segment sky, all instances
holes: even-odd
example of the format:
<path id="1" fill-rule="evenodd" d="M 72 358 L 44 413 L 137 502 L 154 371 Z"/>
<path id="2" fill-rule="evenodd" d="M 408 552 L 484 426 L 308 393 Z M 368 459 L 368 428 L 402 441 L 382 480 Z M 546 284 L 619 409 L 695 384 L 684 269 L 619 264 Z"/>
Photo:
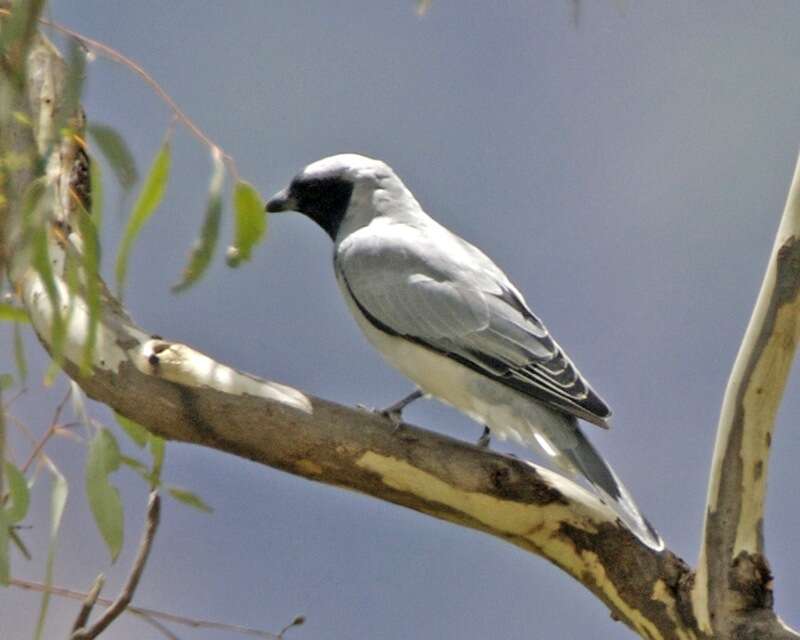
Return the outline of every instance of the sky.
<path id="1" fill-rule="evenodd" d="M 799 3 L 732 1 L 641 3 L 608 0 L 582 3 L 576 21 L 572 2 L 434 0 L 423 18 L 410 2 L 190 1 L 50 0 L 50 17 L 131 57 L 150 73 L 209 137 L 235 157 L 240 173 L 268 198 L 307 163 L 338 152 L 359 152 L 389 162 L 431 215 L 493 257 L 523 292 L 532 307 L 615 412 L 610 432 L 585 427 L 672 550 L 694 565 L 698 553 L 708 473 L 722 393 L 761 281 L 800 145 Z M 634 638 L 588 591 L 545 561 L 491 537 L 357 494 L 322 486 L 208 448 L 169 444 L 165 480 L 194 490 L 215 508 L 211 516 L 169 501 L 135 603 L 177 614 L 277 630 L 302 613 L 308 622 L 286 634 L 290 639 L 429 639 Z M 183 295 L 170 294 L 201 224 L 210 168 L 208 148 L 177 126 L 172 174 L 165 200 L 133 249 L 125 303 L 138 323 L 153 333 L 192 345 L 229 365 L 347 405 L 385 406 L 409 392 L 412 385 L 384 363 L 361 336 L 335 286 L 329 238 L 306 218 L 292 214 L 270 217 L 267 238 L 248 264 L 232 271 L 218 255 L 205 280 Z M 126 546 L 114 567 L 90 518 L 82 485 L 85 447 L 59 438 L 46 449 L 67 475 L 71 489 L 55 566 L 55 584 L 86 591 L 99 571 L 109 576 L 104 595 L 113 596 L 128 570 L 142 523 L 146 492 L 142 482 L 126 469 L 116 475 L 126 506 Z M 796 552 L 800 380 L 791 378 L 773 442 L 766 521 L 767 552 L 775 577 L 776 609 L 789 624 L 800 627 L 800 555 Z M 169 109 L 138 76 L 100 57 L 89 65 L 84 104 L 89 120 L 113 126 L 124 135 L 144 173 L 172 120 Z M 35 433 L 43 433 L 66 387 L 63 378 L 45 392 L 39 384 L 48 361 L 29 335 L 30 388 L 12 409 Z M 37 556 L 30 562 L 14 557 L 14 575 L 41 581 L 48 526 L 48 487 L 37 481 L 26 539 Z M 0 593 L 1 640 L 31 637 L 40 597 L 12 589 Z M 407 409 L 408 421 L 473 441 L 482 429 L 451 409 L 426 399 Z M 130 200 L 123 205 L 107 169 L 104 273 L 110 274 Z M 45 637 L 64 637 L 76 614 L 76 603 L 54 599 Z M 113 639 L 158 638 L 158 634 L 135 618 L 123 616 L 106 635 Z M 102 406 L 89 404 L 91 416 L 115 429 L 126 453 L 137 454 Z M 183 640 L 230 638 L 231 634 L 171 627 Z M 11 368 L 10 331 L 0 326 L 0 363 Z M 15 429 L 9 443 L 17 460 L 29 453 L 28 441 Z M 229 206 L 223 224 L 223 249 L 232 230 Z M 508 443 L 494 442 L 496 449 L 533 457 Z"/>

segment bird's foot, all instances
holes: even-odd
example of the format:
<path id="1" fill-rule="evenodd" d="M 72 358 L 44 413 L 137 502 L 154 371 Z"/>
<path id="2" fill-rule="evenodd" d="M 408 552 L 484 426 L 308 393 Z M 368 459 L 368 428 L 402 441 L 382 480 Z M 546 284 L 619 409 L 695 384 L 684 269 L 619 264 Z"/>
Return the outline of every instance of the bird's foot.
<path id="1" fill-rule="evenodd" d="M 378 414 L 389 420 L 393 426 L 393 433 L 397 432 L 403 424 L 402 416 L 402 412 L 404 408 L 416 400 L 422 397 L 424 394 L 421 390 L 417 389 L 407 396 L 383 409 L 376 409 L 367 407 L 363 405 L 358 405 L 358 407 Z"/>
<path id="2" fill-rule="evenodd" d="M 405 408 L 407 406 L 424 395 L 423 391 L 417 389 L 400 400 L 387 407 L 379 412 L 383 415 L 388 417 L 389 415 L 394 414 L 400 416 Z"/>
<path id="3" fill-rule="evenodd" d="M 401 428 L 403 424 L 402 415 L 402 410 L 388 410 L 384 409 L 377 412 L 378 413 L 390 421 L 393 427 L 392 434 L 397 433 Z"/>
<path id="4" fill-rule="evenodd" d="M 490 443 L 491 439 L 491 431 L 488 426 L 484 426 L 484 429 L 476 444 L 481 448 L 489 448 Z"/>
<path id="5" fill-rule="evenodd" d="M 393 427 L 392 433 L 396 433 L 401 427 L 403 423 L 402 416 L 402 410 L 392 410 L 391 408 L 383 409 L 378 409 L 360 403 L 356 405 L 358 409 L 382 416 L 391 422 Z"/>

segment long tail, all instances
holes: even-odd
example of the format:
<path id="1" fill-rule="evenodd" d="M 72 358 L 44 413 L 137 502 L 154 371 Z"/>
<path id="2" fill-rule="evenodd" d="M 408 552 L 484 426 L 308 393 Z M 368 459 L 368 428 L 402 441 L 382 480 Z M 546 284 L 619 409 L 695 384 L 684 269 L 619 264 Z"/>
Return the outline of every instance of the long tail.
<path id="1" fill-rule="evenodd" d="M 573 429 L 568 444 L 564 442 L 556 442 L 540 433 L 536 433 L 536 439 L 549 455 L 561 466 L 570 471 L 579 472 L 595 489 L 603 501 L 615 511 L 625 525 L 646 545 L 656 550 L 661 550 L 664 546 L 662 539 L 640 512 L 631 495 L 608 464 L 585 436 L 577 423 L 577 419 L 571 419 Z"/>

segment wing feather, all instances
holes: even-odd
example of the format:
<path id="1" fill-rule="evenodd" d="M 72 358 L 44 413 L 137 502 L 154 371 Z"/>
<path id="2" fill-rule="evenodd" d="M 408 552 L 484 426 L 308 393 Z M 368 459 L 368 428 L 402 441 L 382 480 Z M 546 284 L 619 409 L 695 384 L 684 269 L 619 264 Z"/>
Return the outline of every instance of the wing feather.
<path id="1" fill-rule="evenodd" d="M 542 322 L 531 312 L 521 295 L 491 260 L 474 247 L 446 231 L 447 253 L 427 235 L 417 233 L 411 238 L 403 236 L 415 232 L 407 227 L 380 236 L 355 234 L 336 249 L 336 265 L 351 295 L 366 317 L 383 330 L 406 337 L 448 356 L 500 382 L 559 410 L 605 427 L 611 411 L 551 336 Z"/>

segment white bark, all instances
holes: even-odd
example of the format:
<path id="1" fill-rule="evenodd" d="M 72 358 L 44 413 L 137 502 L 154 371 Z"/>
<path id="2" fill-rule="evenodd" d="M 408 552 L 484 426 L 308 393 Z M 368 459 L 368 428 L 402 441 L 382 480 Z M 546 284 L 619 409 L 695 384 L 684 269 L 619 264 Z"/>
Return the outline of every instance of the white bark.
<path id="1" fill-rule="evenodd" d="M 707 633 L 719 632 L 736 625 L 741 611 L 771 609 L 772 603 L 769 568 L 764 555 L 763 523 L 768 465 L 775 419 L 794 357 L 800 330 L 800 176 L 800 157 L 795 170 L 786 204 L 759 295 L 731 374 L 723 401 L 711 471 L 703 539 L 693 595 L 694 607 L 700 628 Z M 754 591 L 750 588 L 755 577 L 765 586 Z"/>

